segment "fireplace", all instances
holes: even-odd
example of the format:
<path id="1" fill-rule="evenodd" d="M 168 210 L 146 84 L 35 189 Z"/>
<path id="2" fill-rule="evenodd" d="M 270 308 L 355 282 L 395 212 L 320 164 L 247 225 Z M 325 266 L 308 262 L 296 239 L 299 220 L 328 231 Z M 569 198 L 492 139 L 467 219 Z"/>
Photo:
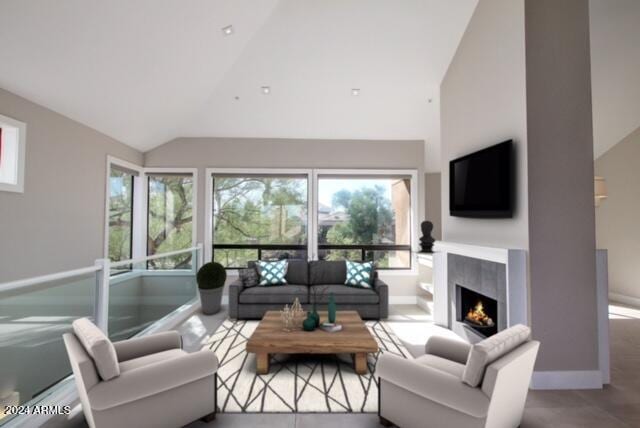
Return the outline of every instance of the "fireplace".
<path id="1" fill-rule="evenodd" d="M 456 320 L 477 333 L 484 337 L 488 337 L 497 333 L 498 329 L 498 304 L 497 300 L 460 285 L 456 283 Z"/>

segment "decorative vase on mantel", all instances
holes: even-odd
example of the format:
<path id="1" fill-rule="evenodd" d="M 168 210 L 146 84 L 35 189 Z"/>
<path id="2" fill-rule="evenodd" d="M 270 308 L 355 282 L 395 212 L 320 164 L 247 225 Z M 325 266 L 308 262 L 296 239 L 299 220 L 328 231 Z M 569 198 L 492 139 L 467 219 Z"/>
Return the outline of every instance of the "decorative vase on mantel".
<path id="1" fill-rule="evenodd" d="M 335 296 L 331 293 L 329 296 L 328 311 L 328 322 L 332 324 L 335 324 L 336 319 L 336 315 L 337 309 L 334 297 Z"/>

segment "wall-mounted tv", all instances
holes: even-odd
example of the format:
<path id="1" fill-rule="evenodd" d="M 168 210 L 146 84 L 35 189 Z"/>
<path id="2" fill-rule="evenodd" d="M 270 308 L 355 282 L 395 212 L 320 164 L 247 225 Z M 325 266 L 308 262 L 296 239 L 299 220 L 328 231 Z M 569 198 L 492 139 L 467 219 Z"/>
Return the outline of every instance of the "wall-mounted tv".
<path id="1" fill-rule="evenodd" d="M 510 218 L 513 214 L 513 180 L 512 139 L 456 159 L 450 162 L 450 215 L 461 217 L 486 218 Z"/>

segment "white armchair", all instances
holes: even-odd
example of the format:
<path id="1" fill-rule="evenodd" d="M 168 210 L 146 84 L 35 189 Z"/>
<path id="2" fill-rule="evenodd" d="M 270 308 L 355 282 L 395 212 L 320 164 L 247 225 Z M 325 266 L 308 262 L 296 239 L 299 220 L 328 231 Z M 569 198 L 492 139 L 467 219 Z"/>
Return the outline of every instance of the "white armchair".
<path id="1" fill-rule="evenodd" d="M 100 330 L 87 319 L 80 319 L 73 322 L 74 332 L 63 335 L 87 424 L 92 428 L 110 427 L 169 428 L 180 427 L 200 418 L 210 422 L 216 416 L 216 373 L 218 366 L 217 356 L 211 351 L 205 350 L 189 354 L 181 349 L 181 337 L 174 331 L 112 343 Z"/>
<path id="2" fill-rule="evenodd" d="M 462 342 L 440 337 L 431 337 L 426 346 L 426 354 L 414 360 L 408 360 L 389 354 L 380 355 L 375 374 L 379 377 L 379 414 L 381 423 L 386 426 L 396 425 L 403 428 L 453 427 L 462 428 L 471 427 L 512 428 L 520 425 L 533 369 L 540 342 L 530 340 L 530 328 L 519 325 L 503 331 L 473 346 Z"/>

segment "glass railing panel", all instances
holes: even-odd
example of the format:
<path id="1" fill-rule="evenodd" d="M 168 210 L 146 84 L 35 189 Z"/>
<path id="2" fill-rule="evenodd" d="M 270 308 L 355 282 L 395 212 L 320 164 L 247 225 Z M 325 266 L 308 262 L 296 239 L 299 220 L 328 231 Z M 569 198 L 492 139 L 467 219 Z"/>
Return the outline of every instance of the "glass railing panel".
<path id="1" fill-rule="evenodd" d="M 196 276 L 198 260 L 198 252 L 194 250 L 183 254 L 164 257 L 133 264 L 128 272 L 113 271 L 110 278 L 109 317 L 109 337 L 115 341 L 127 339 L 137 334 L 155 322 L 196 298 L 197 289 Z"/>
<path id="2" fill-rule="evenodd" d="M 38 284 L 7 291 L 0 291 L 0 405 L 24 404 L 69 375 L 71 370 L 62 337 L 63 333 L 72 332 L 71 324 L 74 320 L 83 317 L 93 318 L 96 283 L 96 275 L 94 273 L 68 279 Z"/>

